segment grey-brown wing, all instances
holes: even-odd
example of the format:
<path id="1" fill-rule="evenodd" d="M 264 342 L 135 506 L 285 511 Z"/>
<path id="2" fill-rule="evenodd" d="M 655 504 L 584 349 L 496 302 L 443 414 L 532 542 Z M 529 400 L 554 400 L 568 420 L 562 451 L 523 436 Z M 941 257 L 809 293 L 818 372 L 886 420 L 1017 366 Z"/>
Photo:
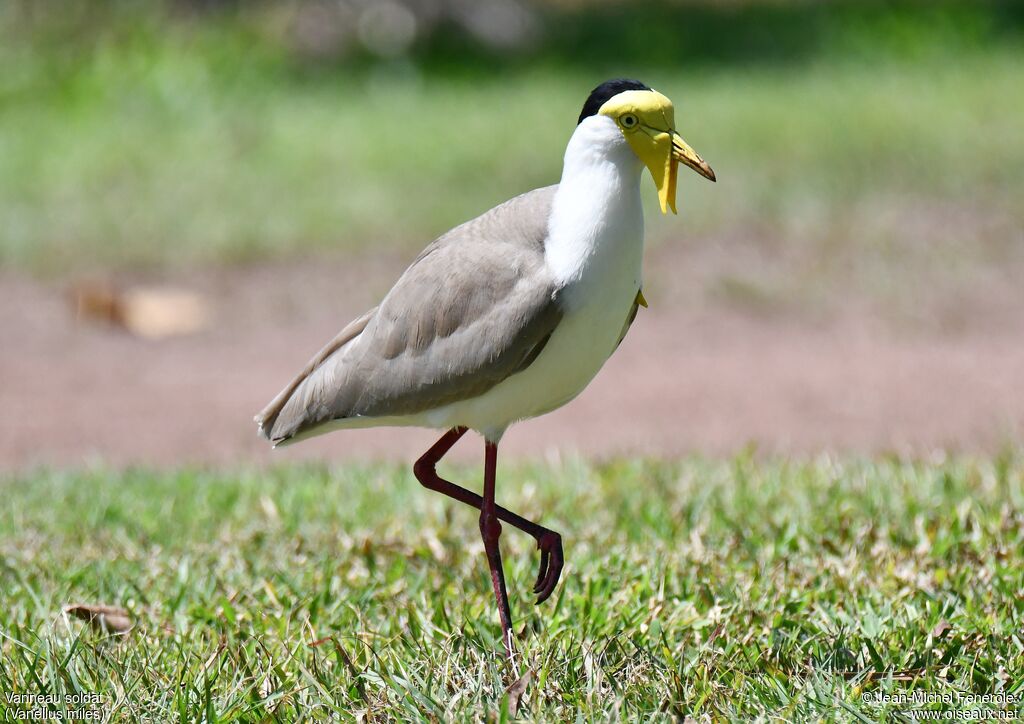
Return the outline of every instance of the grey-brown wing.
<path id="1" fill-rule="evenodd" d="M 388 417 L 410 415 L 479 395 L 529 365 L 539 353 L 562 317 L 545 264 L 543 248 L 552 190 L 543 189 L 515 199 L 456 229 L 431 244 L 402 276 L 356 336 L 316 363 L 291 391 L 286 390 L 277 416 L 263 428 L 270 439 L 280 442 L 325 423 L 353 417 Z"/>

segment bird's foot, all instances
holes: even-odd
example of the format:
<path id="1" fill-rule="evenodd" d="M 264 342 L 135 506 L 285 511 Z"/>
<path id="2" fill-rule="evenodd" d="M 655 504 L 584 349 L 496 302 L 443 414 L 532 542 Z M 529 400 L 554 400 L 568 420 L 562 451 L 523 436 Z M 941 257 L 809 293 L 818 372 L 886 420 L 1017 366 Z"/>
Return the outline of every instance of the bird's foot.
<path id="1" fill-rule="evenodd" d="M 552 531 L 547 531 L 538 540 L 538 547 L 541 552 L 540 568 L 538 578 L 533 590 L 538 596 L 537 605 L 548 599 L 554 590 L 558 582 L 564 563 L 561 535 Z"/>

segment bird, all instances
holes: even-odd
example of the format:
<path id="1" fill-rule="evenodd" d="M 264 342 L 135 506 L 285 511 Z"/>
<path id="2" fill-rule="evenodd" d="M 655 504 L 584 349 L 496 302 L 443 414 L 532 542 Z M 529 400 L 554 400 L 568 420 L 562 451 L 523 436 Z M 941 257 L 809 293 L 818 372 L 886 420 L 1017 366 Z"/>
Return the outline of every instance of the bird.
<path id="1" fill-rule="evenodd" d="M 523 193 L 446 232 L 424 248 L 378 305 L 343 327 L 255 418 L 260 435 L 279 447 L 334 430 L 383 426 L 416 426 L 446 431 L 413 465 L 414 476 L 424 487 L 479 510 L 479 525 L 498 611 L 505 655 L 514 657 L 511 615 L 499 545 L 503 522 L 535 538 L 540 554 L 539 572 L 534 587 L 538 605 L 552 596 L 564 566 L 562 535 L 495 503 L 497 448 L 509 425 L 556 410 L 576 397 L 592 380 L 623 339 L 645 301 L 641 286 L 644 231 L 641 184 L 644 167 L 653 177 L 662 214 L 676 213 L 677 170 L 680 163 L 715 182 L 714 170 L 676 132 L 673 103 L 665 95 L 636 80 L 621 78 L 605 81 L 589 92 L 568 142 L 559 183 Z M 440 477 L 436 465 L 469 429 L 485 440 L 482 495 Z"/>

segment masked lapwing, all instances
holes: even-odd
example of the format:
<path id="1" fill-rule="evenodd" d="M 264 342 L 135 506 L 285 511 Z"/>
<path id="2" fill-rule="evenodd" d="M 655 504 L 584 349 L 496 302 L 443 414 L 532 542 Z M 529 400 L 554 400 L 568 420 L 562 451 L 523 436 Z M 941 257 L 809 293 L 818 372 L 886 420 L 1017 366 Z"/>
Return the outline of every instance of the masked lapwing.
<path id="1" fill-rule="evenodd" d="M 678 163 L 714 182 L 713 169 L 676 133 L 673 104 L 667 97 L 635 80 L 612 80 L 599 85 L 587 98 L 566 149 L 560 183 L 518 196 L 443 234 L 425 248 L 378 305 L 350 323 L 255 417 L 262 435 L 278 447 L 333 430 L 377 426 L 417 426 L 448 430 L 412 467 L 420 484 L 480 510 L 479 523 L 499 611 L 505 649 L 512 656 L 511 618 L 499 548 L 502 521 L 536 538 L 540 552 L 540 569 L 534 589 L 540 604 L 552 594 L 564 565 L 561 535 L 495 504 L 495 476 L 498 444 L 511 423 L 545 414 L 572 400 L 586 387 L 620 343 L 644 302 L 641 285 L 644 226 L 640 188 L 643 167 L 654 177 L 662 213 L 675 209 Z M 485 444 L 483 496 L 444 480 L 435 471 L 436 465 L 469 428 L 482 434 Z"/>

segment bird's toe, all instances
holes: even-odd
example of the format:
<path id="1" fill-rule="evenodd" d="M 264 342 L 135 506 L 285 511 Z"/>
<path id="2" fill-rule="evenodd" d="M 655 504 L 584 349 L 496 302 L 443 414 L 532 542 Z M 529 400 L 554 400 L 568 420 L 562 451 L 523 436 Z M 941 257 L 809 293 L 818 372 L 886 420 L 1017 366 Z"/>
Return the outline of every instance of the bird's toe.
<path id="1" fill-rule="evenodd" d="M 540 573 L 533 591 L 538 595 L 537 604 L 542 603 L 550 597 L 558 583 L 564 563 L 561 536 L 553 531 L 543 535 L 538 542 L 541 552 L 541 558 Z"/>

